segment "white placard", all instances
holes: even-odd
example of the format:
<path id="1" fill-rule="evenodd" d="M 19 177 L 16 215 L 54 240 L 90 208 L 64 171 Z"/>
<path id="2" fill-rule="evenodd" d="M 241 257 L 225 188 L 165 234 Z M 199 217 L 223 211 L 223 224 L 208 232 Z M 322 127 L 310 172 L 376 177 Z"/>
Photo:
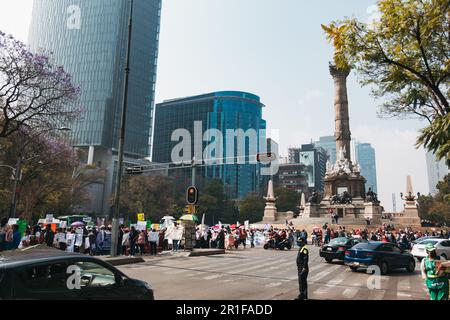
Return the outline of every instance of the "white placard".
<path id="1" fill-rule="evenodd" d="M 47 214 L 45 219 L 47 223 L 51 223 L 53 221 L 54 215 L 52 214 Z"/>
<path id="2" fill-rule="evenodd" d="M 140 231 L 145 230 L 146 230 L 147 223 L 145 222 L 147 221 L 138 221 L 137 224 L 136 229 Z"/>
<path id="3" fill-rule="evenodd" d="M 11 225 L 16 225 L 19 219 L 15 218 L 10 218 L 8 221 L 8 225 L 13 226 Z"/>
<path id="4" fill-rule="evenodd" d="M 249 230 L 249 221 L 248 220 L 244 222 L 245 229 L 248 230 Z"/>
<path id="5" fill-rule="evenodd" d="M 83 220 L 83 222 L 87 223 L 92 221 L 92 218 L 90 217 L 84 217 Z"/>
<path id="6" fill-rule="evenodd" d="M 59 227 L 64 229 L 67 228 L 67 221 L 61 221 Z"/>

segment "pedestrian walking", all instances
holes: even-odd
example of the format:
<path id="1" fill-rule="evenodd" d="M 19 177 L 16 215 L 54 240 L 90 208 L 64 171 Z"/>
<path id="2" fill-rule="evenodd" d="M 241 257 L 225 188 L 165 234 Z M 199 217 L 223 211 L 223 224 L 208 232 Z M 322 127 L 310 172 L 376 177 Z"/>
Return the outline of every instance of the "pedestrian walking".
<path id="1" fill-rule="evenodd" d="M 139 236 L 139 232 L 136 230 L 134 226 L 132 226 L 129 234 L 130 248 L 130 254 L 131 256 L 135 256 L 136 250 L 136 244 Z"/>
<path id="2" fill-rule="evenodd" d="M 429 291 L 431 301 L 432 300 L 449 300 L 449 282 L 448 275 L 445 274 L 445 270 L 439 270 L 443 268 L 441 268 L 442 261 L 440 261 L 440 257 L 436 254 L 436 249 L 433 244 L 429 243 L 426 247 L 426 249 L 428 256 L 421 260 L 421 273 Z"/>
<path id="3" fill-rule="evenodd" d="M 159 232 L 158 232 L 154 229 L 153 228 L 149 234 L 150 252 L 151 255 L 157 255 L 157 249 L 159 238 Z"/>
<path id="4" fill-rule="evenodd" d="M 309 251 L 305 242 L 303 238 L 299 238 L 298 245 L 299 243 L 300 248 L 298 252 L 296 263 L 297 265 L 298 276 L 299 290 L 299 295 L 296 300 L 303 300 L 308 299 L 307 283 L 307 279 L 309 271 L 309 265 L 308 267 L 309 259 Z"/>
<path id="5" fill-rule="evenodd" d="M 141 256 L 144 255 L 145 252 L 146 236 L 145 230 L 141 230 L 139 233 L 137 241 L 137 244 L 139 248 L 139 252 Z"/>

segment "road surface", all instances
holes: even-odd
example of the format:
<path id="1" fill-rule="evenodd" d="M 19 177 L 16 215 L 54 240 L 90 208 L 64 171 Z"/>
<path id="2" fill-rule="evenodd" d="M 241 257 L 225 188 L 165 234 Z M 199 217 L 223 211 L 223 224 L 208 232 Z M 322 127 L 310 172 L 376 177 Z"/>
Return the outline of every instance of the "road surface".
<path id="1" fill-rule="evenodd" d="M 297 249 L 286 251 L 263 250 L 262 248 L 245 249 L 241 247 L 237 250 L 229 251 L 224 255 L 196 257 L 189 257 L 182 253 L 147 258 L 145 263 L 130 265 L 119 267 L 128 276 L 146 281 L 154 287 L 156 299 L 171 300 L 238 300 L 242 299 L 253 300 L 293 300 L 298 294 L 298 288 L 296 262 Z M 410 274 L 403 270 L 379 278 L 379 287 L 377 281 L 364 271 L 352 272 L 349 268 L 338 262 L 327 264 L 319 255 L 318 247 L 309 246 L 310 250 L 309 299 L 356 300 L 394 300 L 429 299 L 427 290 L 421 278 L 418 263 L 414 273 Z"/>

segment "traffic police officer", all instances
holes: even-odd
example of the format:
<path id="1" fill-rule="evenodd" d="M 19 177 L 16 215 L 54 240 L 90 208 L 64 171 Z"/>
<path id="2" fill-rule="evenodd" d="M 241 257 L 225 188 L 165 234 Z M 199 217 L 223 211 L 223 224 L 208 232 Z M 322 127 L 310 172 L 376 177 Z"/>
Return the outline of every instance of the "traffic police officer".
<path id="1" fill-rule="evenodd" d="M 300 248 L 297 257 L 297 267 L 298 271 L 299 291 L 300 292 L 298 298 L 295 300 L 303 300 L 308 299 L 307 288 L 307 279 L 309 271 L 308 263 L 309 257 L 309 251 L 306 245 L 306 242 L 304 238 L 298 238 L 297 242 Z"/>

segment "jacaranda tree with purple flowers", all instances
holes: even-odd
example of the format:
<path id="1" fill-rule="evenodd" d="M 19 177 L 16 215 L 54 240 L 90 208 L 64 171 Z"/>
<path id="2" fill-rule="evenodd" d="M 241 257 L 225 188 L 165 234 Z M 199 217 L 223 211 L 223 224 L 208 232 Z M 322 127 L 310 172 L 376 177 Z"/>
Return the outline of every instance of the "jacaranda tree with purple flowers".
<path id="1" fill-rule="evenodd" d="M 63 67 L 54 65 L 49 56 L 30 52 L 24 44 L 13 37 L 0 31 L 0 138 L 5 138 L 22 128 L 26 127 L 32 130 L 43 130 L 65 126 L 80 114 L 74 104 L 79 95 L 80 90 L 73 82 L 70 74 L 65 71 Z"/>

